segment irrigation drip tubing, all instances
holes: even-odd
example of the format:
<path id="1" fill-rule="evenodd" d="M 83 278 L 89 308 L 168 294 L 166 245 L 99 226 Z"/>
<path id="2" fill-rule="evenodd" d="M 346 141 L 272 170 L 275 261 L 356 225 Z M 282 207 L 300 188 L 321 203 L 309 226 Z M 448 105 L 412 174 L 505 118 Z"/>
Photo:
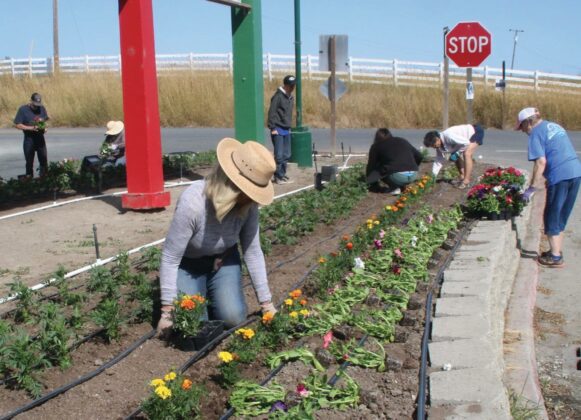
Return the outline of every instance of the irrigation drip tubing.
<path id="1" fill-rule="evenodd" d="M 108 362 L 86 375 L 66 385 L 54 390 L 47 394 L 35 400 L 30 403 L 15 410 L 7 415 L 0 418 L 0 420 L 7 420 L 12 418 L 38 406 L 75 387 L 89 380 L 98 375 L 107 369 L 113 366 L 122 360 L 145 342 L 154 336 L 157 330 L 153 329 L 136 341 L 129 347 Z"/>
<path id="2" fill-rule="evenodd" d="M 351 364 L 349 360 L 344 361 L 337 371 L 333 376 L 328 382 L 328 385 L 333 386 L 334 386 L 337 381 L 339 380 L 340 376 L 340 372 L 344 372 L 347 367 Z M 357 345 L 350 353 L 351 354 L 353 353 L 356 348 L 362 347 L 365 342 L 369 336 L 368 334 L 365 334 L 360 340 Z"/>
<path id="3" fill-rule="evenodd" d="M 428 346 L 431 334 L 433 292 L 431 289 L 426 297 L 425 314 L 425 319 L 424 332 L 422 337 L 421 350 L 421 357 L 419 374 L 418 397 L 416 416 L 416 420 L 424 420 L 426 417 L 426 400 L 427 378 Z M 474 220 L 465 225 L 456 238 L 455 244 L 439 269 L 432 283 L 438 285 L 442 283 L 443 276 L 445 269 L 449 266 L 450 262 L 461 243 L 466 233 L 473 227 Z"/>

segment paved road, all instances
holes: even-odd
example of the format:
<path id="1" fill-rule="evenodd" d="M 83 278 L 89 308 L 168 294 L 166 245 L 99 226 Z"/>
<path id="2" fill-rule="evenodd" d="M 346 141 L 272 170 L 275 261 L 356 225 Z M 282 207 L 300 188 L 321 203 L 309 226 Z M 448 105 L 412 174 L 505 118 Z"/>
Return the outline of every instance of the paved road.
<path id="1" fill-rule="evenodd" d="M 83 156 L 96 154 L 104 137 L 102 128 L 52 128 L 46 135 L 49 159 L 53 161 L 65 158 L 82 158 Z M 501 165 L 517 165 L 525 169 L 532 168 L 526 159 L 526 135 L 513 131 L 487 130 L 484 145 L 480 147 L 478 153 L 485 162 L 496 162 Z M 221 138 L 234 135 L 234 130 L 226 128 L 164 128 L 162 132 L 162 148 L 164 153 L 187 151 L 203 151 L 213 149 Z M 0 129 L 0 177 L 7 179 L 23 173 L 25 164 L 22 149 L 22 135 L 17 129 Z M 344 129 L 337 132 L 337 151 L 340 152 L 342 143 L 345 151 L 361 152 L 367 153 L 376 129 Z M 319 151 L 330 150 L 329 129 L 312 129 L 313 142 Z M 410 130 L 392 130 L 394 135 L 401 136 L 410 140 L 416 147 L 420 147 L 426 130 Z M 581 132 L 570 132 L 575 149 L 581 154 Z"/>

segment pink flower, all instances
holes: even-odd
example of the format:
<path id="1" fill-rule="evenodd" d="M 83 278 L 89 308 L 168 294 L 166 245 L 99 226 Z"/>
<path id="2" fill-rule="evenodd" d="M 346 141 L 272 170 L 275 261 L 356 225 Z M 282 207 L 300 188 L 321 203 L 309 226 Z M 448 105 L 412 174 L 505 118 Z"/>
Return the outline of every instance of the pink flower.
<path id="1" fill-rule="evenodd" d="M 379 232 L 379 238 L 382 239 L 383 239 L 385 235 L 385 232 L 382 228 Z"/>
<path id="2" fill-rule="evenodd" d="M 332 331 L 328 331 L 323 337 L 323 349 L 327 349 L 332 341 L 333 337 L 333 335 Z"/>
<path id="3" fill-rule="evenodd" d="M 397 255 L 395 256 L 401 259 L 403 258 L 403 254 L 399 248 L 397 248 L 394 250 L 394 254 Z"/>
<path id="4" fill-rule="evenodd" d="M 304 384 L 298 384 L 296 390 L 296 391 L 299 395 L 300 396 L 304 398 L 309 396 L 309 392 L 306 388 Z"/>
<path id="5" fill-rule="evenodd" d="M 377 240 L 374 240 L 374 245 L 376 249 L 382 249 L 382 242 L 383 241 L 375 239 Z"/>
<path id="6" fill-rule="evenodd" d="M 427 222 L 428 224 L 432 224 L 434 219 L 433 215 L 431 214 L 430 213 L 427 217 Z"/>

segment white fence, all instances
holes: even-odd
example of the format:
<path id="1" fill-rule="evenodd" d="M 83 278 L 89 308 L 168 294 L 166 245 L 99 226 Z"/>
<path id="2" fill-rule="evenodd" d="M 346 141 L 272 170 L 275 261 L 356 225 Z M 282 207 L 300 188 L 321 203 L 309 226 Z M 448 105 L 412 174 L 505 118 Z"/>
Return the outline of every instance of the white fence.
<path id="1" fill-rule="evenodd" d="M 363 82 L 385 84 L 391 84 L 397 86 L 433 86 L 443 84 L 444 72 L 444 63 L 372 59 L 366 59 L 350 57 L 348 65 L 349 71 L 337 74 L 350 82 Z M 536 91 L 558 91 L 581 94 L 581 76 L 540 72 L 536 71 L 511 70 L 507 72 L 506 83 L 508 89 L 528 89 Z M 232 54 L 157 54 L 156 59 L 158 72 L 177 71 L 222 71 L 232 73 L 233 63 Z M 105 56 L 60 57 L 60 71 L 66 73 L 119 72 L 121 68 L 121 57 L 116 56 Z M 15 58 L 0 60 L 0 74 L 37 76 L 51 74 L 54 70 L 54 60 L 50 58 L 29 58 L 25 59 Z M 263 58 L 264 76 L 270 80 L 278 78 L 287 73 L 294 73 L 295 65 L 294 55 L 282 55 L 266 53 Z M 502 69 L 485 66 L 473 68 L 473 79 L 475 83 L 494 88 L 496 80 L 502 77 Z M 303 78 L 310 80 L 325 80 L 330 73 L 319 71 L 317 55 L 303 55 L 302 60 L 302 68 Z M 450 82 L 456 84 L 465 83 L 466 69 L 449 65 Z"/>

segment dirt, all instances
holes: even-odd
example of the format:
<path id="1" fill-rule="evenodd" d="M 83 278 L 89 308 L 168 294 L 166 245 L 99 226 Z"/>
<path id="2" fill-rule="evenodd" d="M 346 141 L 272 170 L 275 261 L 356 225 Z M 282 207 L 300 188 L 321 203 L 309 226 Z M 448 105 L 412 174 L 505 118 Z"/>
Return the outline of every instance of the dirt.
<path id="1" fill-rule="evenodd" d="M 61 263 L 70 270 L 95 261 L 92 240 L 92 225 L 97 225 L 102 258 L 163 238 L 170 223 L 177 197 L 185 187 L 172 188 L 172 205 L 164 211 L 150 212 L 134 212 L 121 209 L 119 196 L 86 201 L 3 220 L 0 225 L 0 235 L 3 252 L 0 256 L 0 280 L 3 285 L 2 296 L 7 293 L 6 283 L 17 275 L 28 285 L 35 284 L 48 277 Z M 193 354 L 179 351 L 156 338 L 147 341 L 119 363 L 87 382 L 18 417 L 25 419 L 41 418 L 52 419 L 84 418 L 89 419 L 122 418 L 132 412 L 147 394 L 149 381 L 186 362 Z M 406 341 L 391 343 L 386 346 L 387 355 L 398 361 L 395 368 L 382 373 L 351 367 L 347 371 L 362 387 L 362 400 L 357 408 L 340 413 L 322 411 L 317 418 L 361 419 L 374 418 L 413 418 L 416 401 L 421 338 L 423 331 L 423 305 L 427 291 L 424 286 L 414 296 L 421 304 L 420 309 L 407 312 L 408 318 L 416 319 L 408 326 L 397 326 Z M 270 286 L 275 300 L 280 300 L 321 256 L 337 249 L 339 238 L 346 233 L 350 233 L 373 213 L 377 213 L 386 205 L 396 200 L 393 196 L 369 193 L 347 218 L 328 226 L 321 226 L 293 246 L 275 246 L 267 259 Z M 97 339 L 82 346 L 74 354 L 74 367 L 64 372 L 50 368 L 42 376 L 45 393 L 95 368 L 112 357 L 151 329 L 148 324 L 128 328 L 119 343 L 107 345 Z M 216 357 L 214 352 L 185 372 L 195 381 L 205 382 L 208 393 L 202 403 L 205 418 L 219 418 L 227 406 L 227 393 L 211 379 L 216 373 Z M 461 200 L 465 193 L 445 183 L 438 183 L 424 201 L 436 208 L 446 208 Z M 23 392 L 0 388 L 0 414 L 5 414 L 31 400 Z M 275 186 L 276 195 L 313 183 L 313 170 L 292 168 L 289 173 L 295 183 Z M 292 386 L 306 375 L 300 364 L 291 364 L 284 368 L 276 381 Z M 246 375 L 258 382 L 269 372 L 257 362 L 246 370 Z M 245 288 L 250 313 L 258 310 L 257 302 L 250 288 Z M 318 164 L 341 163 L 330 158 Z M 315 348 L 321 344 L 312 340 L 309 345 Z M 430 165 L 424 164 L 421 171 L 427 172 Z M 484 169 L 478 164 L 475 174 Z M 15 212 L 1 211 L 0 216 Z"/>

